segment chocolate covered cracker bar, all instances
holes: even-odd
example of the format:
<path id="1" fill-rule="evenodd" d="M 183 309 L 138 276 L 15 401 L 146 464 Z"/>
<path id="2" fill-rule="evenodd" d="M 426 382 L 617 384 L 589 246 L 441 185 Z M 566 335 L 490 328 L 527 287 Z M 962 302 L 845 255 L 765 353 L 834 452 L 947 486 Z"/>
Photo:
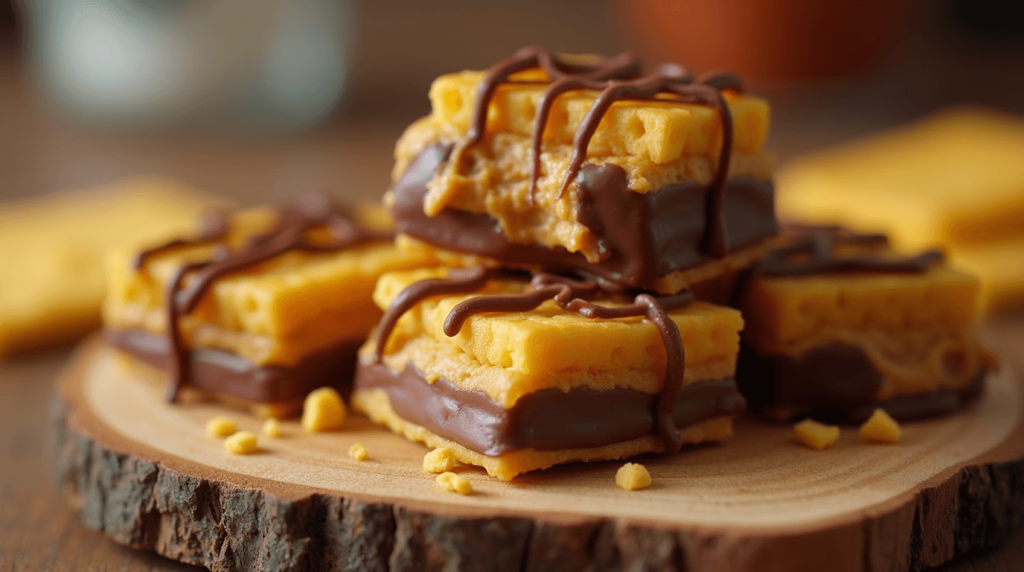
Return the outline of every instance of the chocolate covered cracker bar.
<path id="1" fill-rule="evenodd" d="M 424 253 L 394 248 L 390 233 L 367 229 L 346 216 L 321 195 L 308 195 L 294 207 L 281 209 L 263 208 L 207 217 L 198 234 L 143 250 L 114 252 L 107 258 L 108 291 L 104 313 L 107 340 L 133 358 L 165 371 L 168 378 L 168 400 L 175 401 L 191 395 L 210 396 L 251 407 L 263 415 L 282 416 L 295 410 L 309 391 L 320 386 L 342 387 L 351 380 L 355 350 L 381 315 L 370 299 L 377 277 L 384 271 L 417 267 L 432 259 Z"/>
<path id="2" fill-rule="evenodd" d="M 584 274 L 621 288 L 641 288 L 672 294 L 696 283 L 748 265 L 766 249 L 766 241 L 776 233 L 771 176 L 774 161 L 761 149 L 769 128 L 769 106 L 764 100 L 744 93 L 738 80 L 729 74 L 695 77 L 679 66 L 662 67 L 657 73 L 642 74 L 638 60 L 627 54 L 610 59 L 556 56 L 538 48 L 527 48 L 485 72 L 465 72 L 438 77 L 431 88 L 432 114 L 410 125 L 397 144 L 393 186 L 385 201 L 394 213 L 399 244 L 426 243 L 446 254 L 446 262 L 453 265 L 485 264 Z"/>
<path id="3" fill-rule="evenodd" d="M 940 252 L 928 251 L 910 258 L 893 251 L 884 235 L 858 234 L 836 227 L 798 227 L 787 238 L 788 245 L 777 248 L 751 270 L 739 304 L 746 322 L 737 374 L 739 385 L 753 407 L 779 420 L 808 416 L 851 422 L 864 421 L 877 406 L 901 420 L 950 412 L 979 395 L 988 359 L 973 330 L 978 280 L 949 268 Z"/>
<path id="4" fill-rule="evenodd" d="M 491 475 L 506 481 L 521 473 L 568 462 L 623 458 L 651 451 L 678 451 L 682 444 L 724 439 L 731 435 L 733 417 L 745 408 L 733 378 L 742 318 L 737 310 L 694 301 L 688 293 L 658 297 L 646 293 L 628 297 L 604 294 L 597 283 L 544 274 L 533 275 L 479 267 L 468 269 L 437 269 L 387 273 L 379 281 L 373 298 L 386 312 L 374 336 L 361 348 L 352 405 L 399 434 L 434 447 L 449 447 L 460 461 L 484 467 Z"/>

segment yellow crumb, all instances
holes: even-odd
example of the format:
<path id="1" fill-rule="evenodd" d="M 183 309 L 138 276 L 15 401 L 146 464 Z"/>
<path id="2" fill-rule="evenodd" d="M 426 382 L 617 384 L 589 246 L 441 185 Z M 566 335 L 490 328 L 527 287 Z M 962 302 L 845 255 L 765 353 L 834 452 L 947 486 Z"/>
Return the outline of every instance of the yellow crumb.
<path id="1" fill-rule="evenodd" d="M 232 418 L 220 416 L 210 419 L 205 426 L 206 432 L 210 435 L 216 437 L 227 437 L 236 433 L 238 430 L 237 422 Z"/>
<path id="2" fill-rule="evenodd" d="M 253 432 L 244 430 L 235 433 L 226 439 L 224 443 L 225 447 L 229 452 L 240 455 L 249 454 L 258 450 L 258 444 L 257 437 Z"/>
<path id="3" fill-rule="evenodd" d="M 468 495 L 472 493 L 472 485 L 468 480 L 452 472 L 445 472 L 438 475 L 436 479 L 437 484 L 448 491 L 456 492 L 462 495 Z"/>
<path id="4" fill-rule="evenodd" d="M 265 436 L 272 438 L 280 438 L 283 434 L 278 420 L 274 418 L 267 418 L 262 425 L 262 431 Z"/>
<path id="5" fill-rule="evenodd" d="M 346 407 L 339 393 L 332 388 L 324 387 L 315 390 L 308 395 L 304 402 L 302 418 L 302 427 L 307 432 L 315 432 L 328 431 L 340 428 L 346 419 Z"/>
<path id="6" fill-rule="evenodd" d="M 362 444 L 356 443 L 351 446 L 349 450 L 349 455 L 357 461 L 362 461 L 367 459 L 369 455 L 367 450 Z"/>
<path id="7" fill-rule="evenodd" d="M 886 412 L 880 408 L 876 408 L 872 415 L 860 428 L 860 434 L 865 440 L 883 443 L 894 443 L 898 442 L 901 436 L 901 429 L 898 423 Z"/>
<path id="8" fill-rule="evenodd" d="M 427 453 L 423 459 L 423 467 L 427 472 L 434 473 L 443 473 L 451 470 L 454 466 L 456 462 L 455 456 L 451 449 L 445 447 L 441 447 Z"/>
<path id="9" fill-rule="evenodd" d="M 652 481 L 651 476 L 647 468 L 641 464 L 627 463 L 618 469 L 615 478 L 616 485 L 624 490 L 631 491 L 643 489 L 649 487 Z"/>
<path id="10" fill-rule="evenodd" d="M 807 419 L 798 423 L 794 426 L 795 434 L 798 441 L 805 446 L 818 450 L 822 450 L 835 444 L 839 437 L 840 431 L 837 426 L 826 425 L 810 419 Z"/>

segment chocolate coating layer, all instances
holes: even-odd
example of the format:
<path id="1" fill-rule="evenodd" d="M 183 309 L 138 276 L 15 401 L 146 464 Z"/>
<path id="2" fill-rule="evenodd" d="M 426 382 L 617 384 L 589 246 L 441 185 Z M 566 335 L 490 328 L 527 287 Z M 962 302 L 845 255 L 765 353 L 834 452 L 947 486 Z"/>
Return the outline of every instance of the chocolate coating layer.
<path id="1" fill-rule="evenodd" d="M 532 277 L 529 290 L 518 294 L 476 296 L 460 302 L 451 311 L 444 322 L 444 333 L 450 337 L 457 335 L 468 318 L 476 314 L 521 312 L 530 311 L 550 299 L 562 309 L 592 319 L 609 319 L 642 316 L 655 325 L 665 345 L 667 358 L 663 388 L 656 402 L 657 424 L 667 452 L 677 452 L 682 443 L 679 433 L 671 417 L 671 410 L 683 381 L 685 369 L 685 350 L 678 328 L 665 312 L 686 306 L 694 299 L 688 290 L 672 296 L 657 298 L 643 292 L 634 298 L 633 304 L 614 307 L 600 306 L 589 301 L 601 291 L 597 283 L 589 280 L 583 281 L 547 273 L 540 273 Z M 476 267 L 468 269 L 451 269 L 448 277 L 422 280 L 407 287 L 394 299 L 381 320 L 375 339 L 376 349 L 374 363 L 380 363 L 386 342 L 400 317 L 426 298 L 444 294 L 469 293 L 480 290 L 489 279 L 510 273 L 506 271 Z"/>
<path id="2" fill-rule="evenodd" d="M 351 342 L 308 357 L 294 367 L 258 366 L 242 357 L 222 350 L 204 349 L 193 349 L 185 366 L 189 368 L 190 387 L 211 393 L 227 395 L 255 403 L 276 403 L 300 400 L 312 390 L 326 386 L 333 387 L 345 394 L 349 393 L 359 342 Z M 168 337 L 132 330 L 109 330 L 104 334 L 108 343 L 130 355 L 157 368 L 169 370 L 175 356 Z"/>
<path id="3" fill-rule="evenodd" d="M 762 355 L 747 344 L 742 344 L 738 360 L 736 377 L 741 391 L 754 409 L 765 410 L 775 408 L 791 410 L 798 416 L 845 423 L 860 423 L 867 419 L 876 407 L 882 408 L 895 418 L 902 421 L 946 414 L 957 410 L 980 395 L 986 370 L 982 367 L 970 384 L 958 390 L 942 389 L 925 395 L 878 401 L 874 398 L 884 379 L 863 351 L 855 346 L 840 344 L 824 344 L 811 349 L 797 358 L 779 355 Z"/>
<path id="4" fill-rule="evenodd" d="M 486 256 L 505 264 L 534 267 L 550 272 L 577 272 L 589 275 L 622 289 L 650 287 L 657 278 L 714 260 L 703 248 L 708 226 L 706 212 L 710 186 L 692 183 L 672 185 L 657 192 L 644 194 L 630 191 L 625 170 L 613 164 L 583 166 L 578 177 L 579 221 L 597 236 L 607 254 L 606 259 L 592 264 L 580 253 L 571 253 L 561 247 L 515 244 L 503 235 L 497 222 L 487 215 L 448 209 L 431 218 L 423 213 L 423 202 L 428 184 L 439 166 L 447 160 L 451 149 L 450 145 L 438 144 L 425 148 L 411 163 L 392 189 L 395 201 L 393 211 L 397 231 L 438 247 L 462 253 Z M 726 182 L 722 194 L 723 231 L 729 252 L 755 244 L 777 234 L 772 183 L 739 176 Z"/>
<path id="5" fill-rule="evenodd" d="M 383 365 L 361 361 L 357 367 L 355 385 L 356 390 L 380 389 L 385 391 L 395 412 L 404 419 L 484 455 L 493 456 L 525 448 L 541 450 L 599 447 L 658 433 L 655 411 L 657 396 L 623 388 L 601 391 L 579 388 L 564 392 L 553 388 L 522 396 L 511 409 L 505 409 L 482 392 L 461 390 L 442 378 L 430 384 L 411 365 L 396 375 Z M 680 429 L 721 416 L 739 414 L 745 409 L 745 402 L 732 379 L 693 383 L 680 389 L 671 417 Z"/>

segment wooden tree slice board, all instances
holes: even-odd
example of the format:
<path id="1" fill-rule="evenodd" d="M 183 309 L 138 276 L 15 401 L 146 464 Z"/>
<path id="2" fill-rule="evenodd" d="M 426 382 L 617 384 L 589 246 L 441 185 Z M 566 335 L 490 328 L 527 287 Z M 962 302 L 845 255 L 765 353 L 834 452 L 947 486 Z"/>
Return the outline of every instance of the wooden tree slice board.
<path id="1" fill-rule="evenodd" d="M 750 570 L 902 570 L 929 567 L 1002 541 L 1024 516 L 1024 392 L 1008 368 L 990 377 L 986 395 L 969 409 L 945 419 L 904 424 L 904 439 L 894 446 L 863 443 L 854 428 L 845 429 L 836 447 L 820 452 L 798 446 L 788 425 L 771 425 L 748 417 L 737 421 L 735 438 L 724 444 L 689 448 L 677 456 L 642 456 L 655 481 L 647 491 L 625 492 L 613 485 L 618 463 L 580 464 L 534 473 L 505 484 L 470 466 L 461 471 L 475 487 L 470 497 L 442 491 L 421 467 L 425 449 L 355 417 L 342 432 L 307 435 L 293 422 L 284 422 L 284 439 L 260 438 L 261 453 L 245 456 L 227 454 L 221 440 L 205 435 L 204 424 L 211 416 L 228 413 L 239 420 L 241 427 L 259 432 L 260 420 L 213 404 L 167 405 L 160 381 L 131 372 L 114 353 L 95 340 L 84 344 L 60 381 L 55 406 L 57 478 L 88 524 L 121 543 L 217 570 L 544 570 L 621 569 L 745 571 Z M 358 441 L 370 451 L 370 460 L 356 463 L 346 451 Z"/>

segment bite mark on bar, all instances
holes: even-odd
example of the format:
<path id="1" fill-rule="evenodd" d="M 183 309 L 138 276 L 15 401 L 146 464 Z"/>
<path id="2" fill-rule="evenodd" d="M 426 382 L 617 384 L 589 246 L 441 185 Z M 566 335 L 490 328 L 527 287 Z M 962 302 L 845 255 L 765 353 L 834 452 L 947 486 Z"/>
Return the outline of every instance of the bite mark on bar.
<path id="1" fill-rule="evenodd" d="M 416 369 L 409 365 L 400 373 L 392 373 L 384 364 L 360 362 L 356 372 L 355 390 L 381 389 L 387 393 L 392 409 L 405 420 L 423 427 L 439 436 L 456 442 L 481 454 L 493 456 L 524 448 L 547 450 L 600 447 L 653 434 L 658 431 L 655 409 L 658 396 L 624 388 L 599 391 L 586 388 L 577 388 L 564 392 L 557 389 L 547 389 L 521 397 L 511 409 L 505 409 L 482 392 L 459 389 L 443 378 L 429 384 Z M 745 402 L 732 379 L 695 382 L 682 387 L 671 408 L 671 417 L 675 427 L 684 428 L 716 417 L 736 415 L 744 410 Z"/>
<path id="2" fill-rule="evenodd" d="M 711 185 L 706 190 L 707 200 L 705 214 L 708 221 L 706 232 L 700 242 L 701 250 L 716 258 L 723 258 L 731 248 L 723 213 L 723 192 L 728 173 L 732 149 L 733 125 L 731 112 L 722 94 L 723 89 L 742 92 L 744 88 L 738 77 L 730 73 L 715 73 L 697 77 L 681 65 L 662 66 L 654 73 L 642 75 L 639 61 L 629 53 L 596 62 L 568 62 L 539 47 L 529 46 L 492 67 L 478 86 L 472 121 L 467 137 L 455 150 L 451 168 L 460 169 L 463 151 L 483 141 L 491 100 L 499 85 L 522 83 L 511 79 L 512 74 L 534 68 L 544 69 L 550 80 L 536 112 L 532 143 L 531 199 L 534 193 L 539 173 L 544 131 L 551 108 L 558 96 L 573 90 L 588 89 L 600 92 L 575 133 L 572 158 L 559 190 L 560 198 L 579 172 L 586 158 L 588 147 L 601 121 L 614 102 L 628 100 L 663 101 L 656 96 L 663 94 L 676 96 L 675 102 L 710 105 L 718 114 L 722 127 L 722 141 L 717 169 Z"/>
<path id="3" fill-rule="evenodd" d="M 427 147 L 416 156 L 392 188 L 394 203 L 392 210 L 398 232 L 451 251 L 486 256 L 506 264 L 540 268 L 550 272 L 579 272 L 621 289 L 648 287 L 657 278 L 709 262 L 711 258 L 702 250 L 702 237 L 706 235 L 708 226 L 706 214 L 708 186 L 695 183 L 671 185 L 653 193 L 637 193 L 629 190 L 627 173 L 615 164 L 583 165 L 578 178 L 579 221 L 598 238 L 607 254 L 600 262 L 589 262 L 581 252 L 570 252 L 564 248 L 513 242 L 503 235 L 497 221 L 487 215 L 446 208 L 435 216 L 427 216 L 422 208 L 428 184 L 439 167 L 449 160 L 452 145 L 439 143 Z M 743 176 L 732 178 L 724 185 L 722 215 L 730 238 L 729 247 L 736 250 L 750 246 L 777 234 L 772 183 Z"/>

